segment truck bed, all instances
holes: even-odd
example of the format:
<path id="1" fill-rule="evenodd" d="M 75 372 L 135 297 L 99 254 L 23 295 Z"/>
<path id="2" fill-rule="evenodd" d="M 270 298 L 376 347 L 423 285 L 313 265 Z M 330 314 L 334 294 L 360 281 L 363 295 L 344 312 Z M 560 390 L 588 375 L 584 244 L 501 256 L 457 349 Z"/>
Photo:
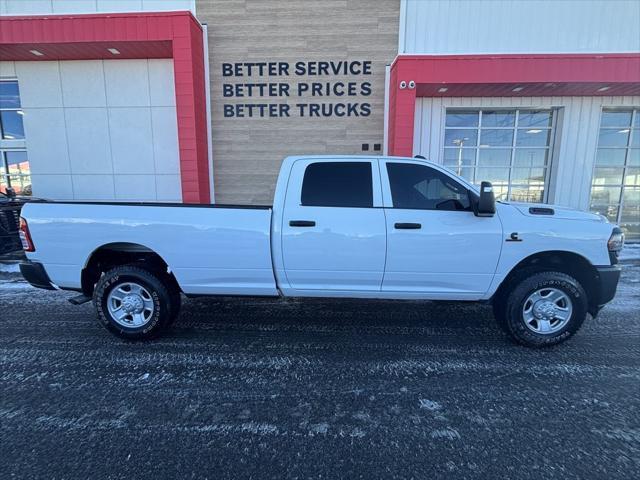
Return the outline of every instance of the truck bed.
<path id="1" fill-rule="evenodd" d="M 81 288 L 80 272 L 95 251 L 111 247 L 150 250 L 158 254 L 168 265 L 186 294 L 209 294 L 278 295 L 272 267 L 270 241 L 271 207 L 248 205 L 201 205 L 136 202 L 102 202 L 36 201 L 25 205 L 23 215 L 27 220 L 37 251 L 29 255 L 30 260 L 42 263 L 54 284 L 62 288 Z"/>

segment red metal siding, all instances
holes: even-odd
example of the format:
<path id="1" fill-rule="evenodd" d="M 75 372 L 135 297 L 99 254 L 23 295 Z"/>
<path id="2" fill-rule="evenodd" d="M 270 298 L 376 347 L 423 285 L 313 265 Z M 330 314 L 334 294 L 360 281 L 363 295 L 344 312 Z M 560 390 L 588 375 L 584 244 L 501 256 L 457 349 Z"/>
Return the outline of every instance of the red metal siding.
<path id="1" fill-rule="evenodd" d="M 410 156 L 413 149 L 415 102 L 417 96 L 538 96 L 597 95 L 640 95 L 640 54 L 563 54 L 559 55 L 477 55 L 443 56 L 408 55 L 398 56 L 392 65 L 390 79 L 388 138 L 389 154 Z M 413 80 L 416 84 L 416 89 L 399 89 L 400 82 Z M 520 91 L 513 92 L 514 87 L 522 87 Z M 438 92 L 443 88 L 447 89 L 443 92 Z"/>
<path id="2" fill-rule="evenodd" d="M 175 86 L 182 192 L 183 201 L 187 203 L 209 203 L 210 199 L 204 67 L 202 28 L 190 12 L 177 12 L 155 13 L 136 13 L 15 17 L 0 17 L 0 60 L 27 60 L 32 61 L 63 60 L 154 58 L 174 58 Z M 121 55 L 112 55 L 106 48 L 117 48 Z M 34 56 L 29 50 L 39 50 L 45 56 Z"/>

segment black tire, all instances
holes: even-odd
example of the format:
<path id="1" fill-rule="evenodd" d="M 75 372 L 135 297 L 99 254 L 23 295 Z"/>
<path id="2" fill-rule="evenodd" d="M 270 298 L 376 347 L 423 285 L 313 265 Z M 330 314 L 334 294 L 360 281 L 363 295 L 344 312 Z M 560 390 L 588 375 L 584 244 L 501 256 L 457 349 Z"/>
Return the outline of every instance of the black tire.
<path id="1" fill-rule="evenodd" d="M 160 280 L 161 280 L 168 290 L 171 297 L 171 304 L 170 306 L 171 310 L 169 324 L 173 324 L 179 315 L 182 304 L 182 298 L 180 290 L 175 280 L 166 270 L 155 267 L 152 269 L 142 262 L 136 262 L 129 265 L 133 267 L 137 267 L 150 272 Z"/>
<path id="2" fill-rule="evenodd" d="M 586 293 L 580 283 L 574 278 L 564 273 L 552 271 L 545 271 L 517 277 L 513 283 L 513 287 L 505 292 L 501 299 L 494 302 L 494 312 L 499 325 L 517 342 L 528 347 L 537 348 L 555 345 L 565 341 L 578 331 L 587 316 L 588 304 Z M 528 327 L 523 314 L 525 303 L 531 294 L 537 291 L 543 291 L 547 289 L 555 289 L 565 294 L 571 302 L 572 312 L 565 324 L 556 331 L 548 333 L 538 333 Z"/>
<path id="3" fill-rule="evenodd" d="M 170 289 L 171 303 L 171 307 L 170 324 L 173 324 L 179 315 L 181 309 L 182 303 L 182 299 L 180 291 L 176 289 Z"/>
<path id="4" fill-rule="evenodd" d="M 497 295 L 493 300 L 492 305 L 494 317 L 498 325 L 505 333 L 509 334 L 509 333 L 506 321 L 506 305 L 504 295 Z"/>
<path id="5" fill-rule="evenodd" d="M 507 288 L 501 288 L 495 295 L 492 301 L 492 305 L 494 317 L 498 325 L 504 333 L 511 336 L 507 323 L 506 311 L 507 309 L 507 299 L 510 292 L 524 280 L 541 271 L 530 268 L 526 268 L 517 272 L 517 273 L 507 280 L 508 283 Z"/>
<path id="6" fill-rule="evenodd" d="M 179 305 L 175 304 L 175 298 L 166 282 L 162 281 L 160 276 L 141 267 L 132 265 L 125 265 L 116 267 L 106 272 L 99 280 L 94 291 L 93 300 L 99 323 L 112 333 L 122 338 L 134 340 L 144 340 L 156 337 L 169 326 L 179 310 Z M 109 311 L 107 304 L 110 292 L 119 286 L 128 282 L 132 282 L 141 286 L 150 294 L 150 300 L 153 305 L 153 311 L 147 321 L 142 326 L 126 326 L 116 320 Z"/>

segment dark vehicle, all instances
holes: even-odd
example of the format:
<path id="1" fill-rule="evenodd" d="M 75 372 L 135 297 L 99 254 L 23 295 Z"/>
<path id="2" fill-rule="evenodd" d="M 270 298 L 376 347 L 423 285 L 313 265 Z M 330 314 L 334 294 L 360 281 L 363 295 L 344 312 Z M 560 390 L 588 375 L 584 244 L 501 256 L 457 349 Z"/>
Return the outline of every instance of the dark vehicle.
<path id="1" fill-rule="evenodd" d="M 0 255 L 22 250 L 22 245 L 19 236 L 19 221 L 21 209 L 28 199 L 27 197 L 17 197 L 13 194 L 0 192 Z"/>

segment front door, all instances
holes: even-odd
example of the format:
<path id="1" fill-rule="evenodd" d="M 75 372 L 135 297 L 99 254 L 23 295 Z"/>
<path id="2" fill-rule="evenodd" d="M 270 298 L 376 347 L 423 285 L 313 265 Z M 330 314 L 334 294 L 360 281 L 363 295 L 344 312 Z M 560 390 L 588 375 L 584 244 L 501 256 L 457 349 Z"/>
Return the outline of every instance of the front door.
<path id="1" fill-rule="evenodd" d="M 350 292 L 365 292 L 380 291 L 384 271 L 386 240 L 385 221 L 377 160 L 371 159 L 341 161 L 328 159 L 300 159 L 293 164 L 287 190 L 282 225 L 282 251 L 285 276 L 291 288 L 298 290 L 326 290 Z"/>
<path id="2" fill-rule="evenodd" d="M 388 161 L 381 165 L 382 179 L 385 192 L 385 208 L 388 237 L 386 268 L 382 290 L 388 292 L 404 292 L 423 293 L 428 298 L 477 298 L 488 290 L 495 273 L 502 243 L 502 227 L 498 217 L 476 217 L 472 211 L 466 186 L 444 171 L 421 162 L 401 161 Z"/>

